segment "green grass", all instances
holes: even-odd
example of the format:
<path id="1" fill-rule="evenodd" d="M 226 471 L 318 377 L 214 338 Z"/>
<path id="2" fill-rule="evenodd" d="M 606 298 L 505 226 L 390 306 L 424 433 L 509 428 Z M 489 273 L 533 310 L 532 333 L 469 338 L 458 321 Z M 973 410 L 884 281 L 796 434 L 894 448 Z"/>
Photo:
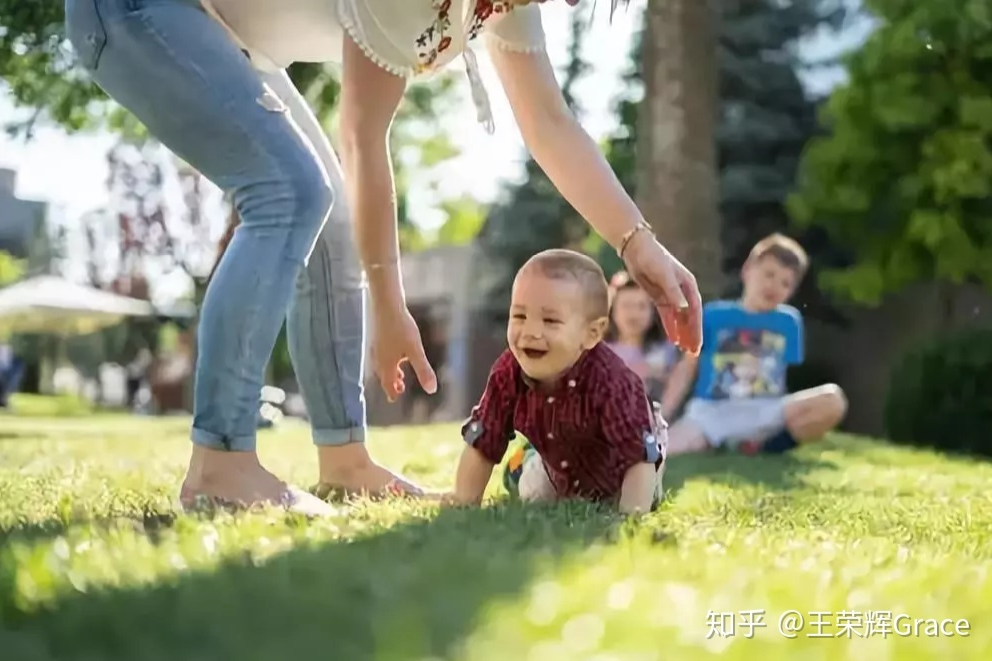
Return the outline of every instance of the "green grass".
<path id="1" fill-rule="evenodd" d="M 10 399 L 10 409 L 7 415 L 15 415 L 20 418 L 30 417 L 35 418 L 57 418 L 75 417 L 94 414 L 92 405 L 84 399 L 70 395 L 44 396 L 20 393 L 13 395 Z M 4 418 L 0 417 L 0 429 L 3 428 Z M 4 412 L 0 412 L 0 416 L 4 415 Z"/>
<path id="2" fill-rule="evenodd" d="M 448 510 L 402 502 L 353 504 L 333 520 L 311 523 L 274 513 L 209 520 L 176 515 L 172 499 L 186 460 L 186 421 L 118 418 L 44 419 L 0 418 L 0 657 L 14 661 L 67 660 L 412 661 L 629 661 L 721 659 L 967 660 L 992 658 L 992 466 L 845 437 L 785 457 L 675 459 L 669 470 L 669 499 L 661 511 L 637 523 L 582 505 L 528 508 L 499 502 L 482 510 Z M 839 636 L 836 625 L 823 628 L 830 638 L 786 638 L 776 632 L 779 613 L 792 609 L 802 612 L 877 611 L 970 622 L 969 637 Z M 375 431 L 374 455 L 433 486 L 447 485 L 460 449 L 454 426 Z M 314 457 L 303 426 L 289 425 L 261 436 L 265 462 L 303 486 L 314 481 Z M 762 608 L 767 625 L 751 638 L 708 636 L 707 611 L 732 612 Z"/>

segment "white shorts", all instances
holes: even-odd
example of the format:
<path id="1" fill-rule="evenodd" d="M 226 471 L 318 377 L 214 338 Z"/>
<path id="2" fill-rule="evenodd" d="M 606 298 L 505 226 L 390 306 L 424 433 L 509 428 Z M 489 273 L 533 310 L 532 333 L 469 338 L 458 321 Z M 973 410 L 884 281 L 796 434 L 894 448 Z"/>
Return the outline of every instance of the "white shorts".
<path id="1" fill-rule="evenodd" d="M 684 417 L 699 428 L 712 447 L 719 447 L 728 442 L 751 441 L 764 440 L 785 428 L 784 407 L 785 397 L 734 399 L 717 400 L 693 399 L 687 405 Z"/>

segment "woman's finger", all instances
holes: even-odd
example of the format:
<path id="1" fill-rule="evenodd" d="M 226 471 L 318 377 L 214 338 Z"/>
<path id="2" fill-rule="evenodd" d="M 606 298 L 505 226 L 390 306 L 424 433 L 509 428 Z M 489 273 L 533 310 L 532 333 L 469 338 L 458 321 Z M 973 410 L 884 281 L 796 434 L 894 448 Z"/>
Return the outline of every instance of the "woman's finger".
<path id="1" fill-rule="evenodd" d="M 396 364 L 389 365 L 387 361 L 376 360 L 372 363 L 382 389 L 390 403 L 394 402 L 400 393 L 397 381 L 397 373 L 401 373 Z"/>
<path id="2" fill-rule="evenodd" d="M 682 348 L 680 337 L 681 330 L 678 323 L 678 320 L 672 309 L 668 307 L 656 306 L 666 335 L 669 341 L 673 343 L 676 347 Z"/>
<path id="3" fill-rule="evenodd" d="M 695 278 L 688 274 L 688 278 L 682 282 L 682 289 L 688 302 L 688 308 L 680 321 L 683 327 L 679 334 L 684 343 L 684 349 L 694 356 L 698 356 L 702 346 L 702 305 L 701 296 Z"/>
<path id="4" fill-rule="evenodd" d="M 380 385 L 386 395 L 388 401 L 391 403 L 395 401 L 398 395 L 395 382 L 389 380 L 383 377 L 380 377 Z"/>
<path id="5" fill-rule="evenodd" d="M 661 281 L 658 284 L 661 289 L 668 305 L 677 310 L 687 310 L 689 307 L 689 303 L 682 289 L 681 284 L 677 278 L 671 264 L 667 264 L 659 270 L 658 276 Z"/>
<path id="6" fill-rule="evenodd" d="M 420 384 L 428 394 L 434 394 L 437 390 L 437 377 L 427 358 L 421 341 L 418 334 L 408 357 L 411 365 Z"/>

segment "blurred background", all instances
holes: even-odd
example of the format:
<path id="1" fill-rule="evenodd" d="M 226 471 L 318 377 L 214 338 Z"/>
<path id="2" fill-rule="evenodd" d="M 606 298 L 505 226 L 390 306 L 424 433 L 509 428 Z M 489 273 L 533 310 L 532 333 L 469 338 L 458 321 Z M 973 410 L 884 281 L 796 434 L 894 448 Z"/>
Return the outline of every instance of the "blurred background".
<path id="1" fill-rule="evenodd" d="M 608 7 L 543 5 L 549 48 L 568 99 L 662 240 L 696 274 L 706 300 L 738 294 L 738 271 L 755 241 L 776 230 L 797 238 L 811 255 L 812 269 L 793 302 L 805 314 L 807 362 L 789 373 L 792 390 L 836 381 L 851 398 L 846 431 L 975 449 L 992 422 L 992 305 L 992 48 L 992 8 L 987 1 L 775 0 L 637 0 L 608 20 Z M 15 415 L 125 408 L 144 415 L 188 414 L 198 306 L 230 213 L 219 190 L 145 134 L 143 128 L 76 70 L 62 31 L 62 3 L 0 0 L 0 250 L 0 404 Z M 529 158 L 493 72 L 484 55 L 480 61 L 494 107 L 497 132 L 490 136 L 476 123 L 467 82 L 459 70 L 411 88 L 391 137 L 396 165 L 406 292 L 442 386 L 434 397 L 413 388 L 398 404 L 388 406 L 375 382 L 366 387 L 371 425 L 417 424 L 462 419 L 482 392 L 491 363 L 503 349 L 509 285 L 516 268 L 534 252 L 551 247 L 572 247 L 597 257 L 609 278 L 622 266 Z M 334 68 L 300 63 L 289 71 L 334 140 L 339 78 Z M 287 416 L 304 417 L 283 333 L 268 368 L 266 399 Z"/>

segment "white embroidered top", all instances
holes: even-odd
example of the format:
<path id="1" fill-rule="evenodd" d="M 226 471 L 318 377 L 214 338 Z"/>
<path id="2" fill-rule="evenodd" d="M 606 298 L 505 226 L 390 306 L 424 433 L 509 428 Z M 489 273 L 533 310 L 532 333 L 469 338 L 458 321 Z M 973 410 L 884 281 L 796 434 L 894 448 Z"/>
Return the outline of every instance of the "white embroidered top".
<path id="1" fill-rule="evenodd" d="M 490 133 L 494 130 L 492 114 L 470 43 L 480 34 L 500 47 L 523 52 L 536 52 L 546 48 L 539 4 L 516 6 L 509 0 L 201 0 L 206 10 L 226 27 L 240 47 L 247 51 L 255 65 L 264 70 L 282 69 L 294 62 L 341 62 L 343 38 L 346 32 L 373 62 L 397 76 L 412 79 L 437 72 L 461 55 L 464 61 L 479 119 Z"/>

